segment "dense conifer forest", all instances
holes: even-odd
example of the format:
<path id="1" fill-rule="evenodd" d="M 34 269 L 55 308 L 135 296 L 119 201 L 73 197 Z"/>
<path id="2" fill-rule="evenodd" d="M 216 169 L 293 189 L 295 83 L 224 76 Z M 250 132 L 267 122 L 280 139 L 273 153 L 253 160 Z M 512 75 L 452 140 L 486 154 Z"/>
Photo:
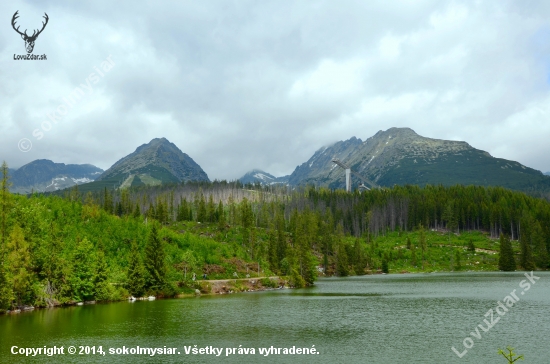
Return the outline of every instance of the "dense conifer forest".
<path id="1" fill-rule="evenodd" d="M 354 193 L 311 187 L 292 189 L 286 186 L 243 185 L 238 182 L 186 183 L 82 193 L 76 188 L 56 194 L 15 195 L 10 193 L 8 169 L 3 163 L 0 204 L 0 311 L 27 307 L 46 307 L 88 301 L 104 301 L 124 299 L 129 296 L 173 296 L 194 291 L 199 283 L 191 277 L 214 279 L 282 275 L 293 288 L 312 285 L 318 276 L 472 270 L 548 269 L 550 246 L 550 205 L 547 201 L 498 187 L 454 186 L 402 186 Z"/>

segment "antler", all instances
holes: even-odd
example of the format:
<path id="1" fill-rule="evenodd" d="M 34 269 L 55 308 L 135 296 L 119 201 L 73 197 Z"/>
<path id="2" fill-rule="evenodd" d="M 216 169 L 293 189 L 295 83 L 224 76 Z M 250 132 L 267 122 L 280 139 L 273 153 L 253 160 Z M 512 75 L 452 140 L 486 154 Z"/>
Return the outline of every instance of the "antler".
<path id="1" fill-rule="evenodd" d="M 37 30 L 34 30 L 32 35 L 28 36 L 26 32 L 27 30 L 23 33 L 19 31 L 19 25 L 17 28 L 15 27 L 16 23 L 16 19 L 20 16 L 18 16 L 18 11 L 16 11 L 12 18 L 12 26 L 16 32 L 17 32 L 21 35 L 24 36 L 29 39 L 36 39 L 36 38 L 44 29 L 48 22 L 49 18 L 46 12 L 44 17 L 43 15 L 43 18 L 45 18 L 45 22 L 41 22 L 43 23 L 43 25 L 42 29 L 37 32 Z"/>
<path id="2" fill-rule="evenodd" d="M 12 25 L 13 29 L 21 35 L 25 35 L 26 37 L 26 31 L 25 29 L 25 33 L 20 32 L 19 29 L 19 25 L 17 28 L 15 27 L 16 23 L 16 19 L 20 16 L 18 16 L 18 11 L 16 11 L 12 18 Z"/>
<path id="3" fill-rule="evenodd" d="M 33 32 L 33 37 L 37 37 L 44 29 L 46 26 L 48 22 L 49 18 L 47 14 L 47 13 L 44 14 L 46 15 L 42 17 L 46 19 L 45 23 L 43 22 L 42 21 L 43 25 L 43 26 L 41 30 L 37 32 L 35 36 Z"/>

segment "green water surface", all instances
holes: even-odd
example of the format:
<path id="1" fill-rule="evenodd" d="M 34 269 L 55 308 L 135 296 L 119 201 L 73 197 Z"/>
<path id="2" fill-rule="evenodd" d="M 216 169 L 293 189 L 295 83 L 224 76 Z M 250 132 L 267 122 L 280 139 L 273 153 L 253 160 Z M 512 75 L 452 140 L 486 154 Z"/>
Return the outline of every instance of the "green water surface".
<path id="1" fill-rule="evenodd" d="M 114 303 L 39 310 L 27 313 L 0 316 L 0 362 L 5 363 L 165 363 L 465 363 L 505 363 L 504 358 L 497 356 L 497 349 L 511 345 L 526 358 L 522 363 L 550 363 L 550 272 L 535 273 L 540 279 L 526 292 L 519 283 L 526 278 L 523 272 L 509 273 L 444 273 L 370 276 L 320 279 L 313 288 L 294 290 L 280 290 L 194 298 Z M 495 311 L 493 320 L 500 316 L 499 321 L 485 333 L 478 325 L 488 326 L 483 322 L 486 313 L 514 290 L 520 300 L 501 316 Z M 64 346 L 64 355 L 27 357 L 10 353 L 14 348 Z M 109 354 L 109 350 L 137 348 L 177 348 L 174 355 Z M 320 354 L 298 354 L 260 355 L 259 348 L 313 348 Z M 72 344 L 80 352 L 80 346 L 101 347 L 105 354 L 70 355 L 67 351 Z M 222 354 L 185 354 L 185 348 L 222 348 Z M 453 345 L 461 354 L 465 349 L 463 342 L 466 337 L 472 338 L 473 346 L 460 358 L 450 349 Z M 255 354 L 238 354 L 240 347 L 255 350 Z M 236 348 L 235 354 L 226 355 L 227 348 Z"/>

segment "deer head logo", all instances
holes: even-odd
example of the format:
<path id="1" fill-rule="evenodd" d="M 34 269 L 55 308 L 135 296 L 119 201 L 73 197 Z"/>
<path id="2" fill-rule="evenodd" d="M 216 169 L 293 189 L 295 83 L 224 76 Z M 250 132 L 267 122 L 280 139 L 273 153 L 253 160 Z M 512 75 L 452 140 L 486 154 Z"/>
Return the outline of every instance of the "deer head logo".
<path id="1" fill-rule="evenodd" d="M 33 52 L 34 45 L 37 38 L 39 34 L 43 31 L 47 24 L 49 19 L 47 14 L 45 12 L 45 22 L 43 22 L 42 30 L 35 30 L 31 36 L 27 35 L 27 29 L 23 34 L 19 29 L 18 25 L 16 29 L 16 20 L 19 16 L 18 15 L 18 11 L 12 16 L 12 26 L 15 31 L 20 34 L 25 43 L 26 50 L 29 54 Z"/>

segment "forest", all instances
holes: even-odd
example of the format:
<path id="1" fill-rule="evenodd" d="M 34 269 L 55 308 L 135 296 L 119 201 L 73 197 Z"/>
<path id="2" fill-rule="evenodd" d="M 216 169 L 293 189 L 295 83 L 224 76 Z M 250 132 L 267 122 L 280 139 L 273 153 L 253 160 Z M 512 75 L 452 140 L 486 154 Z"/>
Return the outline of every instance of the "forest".
<path id="1" fill-rule="evenodd" d="M 515 270 L 548 269 L 550 262 L 550 205 L 548 201 L 498 187 L 456 186 L 399 186 L 354 193 L 311 186 L 300 188 L 284 186 L 243 185 L 237 181 L 192 182 L 81 193 L 76 187 L 58 193 L 21 195 L 11 194 L 8 170 L 5 162 L 2 166 L 0 206 L 0 311 L 74 304 L 87 301 L 109 301 L 150 295 L 168 297 L 193 292 L 199 283 L 192 276 L 220 279 L 238 276 L 264 277 L 276 275 L 284 277 L 290 287 L 310 287 L 319 276 L 448 271 Z"/>

